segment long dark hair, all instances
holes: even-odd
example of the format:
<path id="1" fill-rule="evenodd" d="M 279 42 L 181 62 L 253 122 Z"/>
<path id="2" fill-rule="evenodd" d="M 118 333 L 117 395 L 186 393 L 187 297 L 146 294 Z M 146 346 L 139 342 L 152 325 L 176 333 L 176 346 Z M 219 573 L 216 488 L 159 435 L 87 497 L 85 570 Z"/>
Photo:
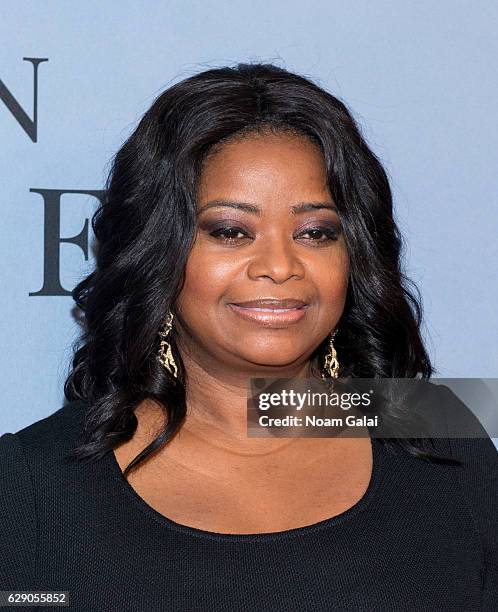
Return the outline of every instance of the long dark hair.
<path id="1" fill-rule="evenodd" d="M 339 356 L 342 376 L 384 378 L 430 378 L 433 370 L 420 335 L 422 312 L 419 292 L 401 271 L 402 240 L 393 218 L 391 189 L 384 169 L 363 138 L 356 123 L 344 103 L 308 79 L 271 64 L 239 64 L 234 67 L 212 68 L 175 84 L 158 96 L 113 160 L 102 202 L 91 220 L 96 242 L 96 269 L 73 289 L 72 295 L 83 316 L 83 332 L 76 346 L 72 369 L 63 387 L 67 400 L 82 400 L 89 405 L 79 445 L 68 456 L 74 459 L 98 459 L 132 436 L 138 424 L 133 409 L 144 399 L 153 399 L 163 407 L 167 418 L 162 432 L 126 467 L 125 474 L 172 438 L 181 426 L 186 413 L 185 391 L 187 375 L 173 335 L 171 342 L 180 377 L 174 379 L 156 358 L 160 339 L 157 335 L 183 284 L 185 266 L 196 231 L 196 189 L 205 156 L 226 140 L 261 130 L 290 131 L 305 136 L 322 148 L 330 189 L 342 222 L 350 260 L 350 279 L 345 307 L 334 342 Z M 418 457 L 438 460 L 418 440 L 399 440 L 400 445 Z M 327 347 L 327 337 L 312 356 L 313 362 L 323 363 Z"/>

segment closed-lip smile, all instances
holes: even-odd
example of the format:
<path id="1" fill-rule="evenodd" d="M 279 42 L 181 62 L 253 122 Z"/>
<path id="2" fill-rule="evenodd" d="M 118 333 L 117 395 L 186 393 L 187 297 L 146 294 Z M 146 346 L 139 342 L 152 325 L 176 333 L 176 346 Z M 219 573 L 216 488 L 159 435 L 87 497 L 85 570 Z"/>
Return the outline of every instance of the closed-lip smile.
<path id="1" fill-rule="evenodd" d="M 295 298 L 286 298 L 282 299 L 274 298 L 262 298 L 259 299 L 229 303 L 228 305 L 236 314 L 245 319 L 269 327 L 281 328 L 296 323 L 302 319 L 309 305 L 306 301 Z"/>

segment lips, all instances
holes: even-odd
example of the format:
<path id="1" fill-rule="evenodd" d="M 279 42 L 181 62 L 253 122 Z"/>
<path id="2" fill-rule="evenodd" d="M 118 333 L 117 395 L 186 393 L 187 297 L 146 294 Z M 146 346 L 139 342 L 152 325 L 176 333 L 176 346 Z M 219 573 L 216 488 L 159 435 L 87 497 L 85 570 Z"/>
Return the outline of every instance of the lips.
<path id="1" fill-rule="evenodd" d="M 294 298 L 279 299 L 271 298 L 260 299 L 228 304 L 232 311 L 242 318 L 253 323 L 277 329 L 281 329 L 294 324 L 301 320 L 305 315 L 309 304 L 302 300 Z"/>
<path id="2" fill-rule="evenodd" d="M 241 302 L 231 303 L 237 306 L 244 308 L 271 310 L 294 309 L 301 308 L 307 305 L 305 301 L 293 298 L 280 299 L 272 298 L 263 298 L 265 299 L 260 299 Z"/>

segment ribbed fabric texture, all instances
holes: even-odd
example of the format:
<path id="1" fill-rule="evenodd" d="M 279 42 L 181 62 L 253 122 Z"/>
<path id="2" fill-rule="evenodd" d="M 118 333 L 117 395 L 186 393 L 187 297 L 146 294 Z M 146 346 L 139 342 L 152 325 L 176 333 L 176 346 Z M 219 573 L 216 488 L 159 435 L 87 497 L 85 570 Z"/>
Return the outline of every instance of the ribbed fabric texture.
<path id="1" fill-rule="evenodd" d="M 217 534 L 184 526 L 162 516 L 143 501 L 123 477 L 113 454 L 91 463 L 64 463 L 64 454 L 76 444 L 86 405 L 73 402 L 27 428 L 0 436 L 0 590 L 70 591 L 70 611 L 98 612 L 291 611 L 494 611 L 498 611 L 498 454 L 490 439 L 438 439 L 439 451 L 463 460 L 463 467 L 433 464 L 416 459 L 401 449 L 390 450 L 373 438 L 374 468 L 370 485 L 362 500 L 342 514 L 309 526 L 272 534 L 247 535 Z M 455 397 L 449 389 L 439 387 L 433 398 L 435 405 L 453 410 Z"/>

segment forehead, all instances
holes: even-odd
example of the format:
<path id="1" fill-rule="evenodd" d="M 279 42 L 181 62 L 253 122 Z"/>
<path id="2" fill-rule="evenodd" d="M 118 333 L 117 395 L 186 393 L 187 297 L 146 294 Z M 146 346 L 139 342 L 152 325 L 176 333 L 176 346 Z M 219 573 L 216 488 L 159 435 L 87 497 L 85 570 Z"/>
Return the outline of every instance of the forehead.
<path id="1" fill-rule="evenodd" d="M 205 160 L 200 179 L 200 196 L 203 198 L 220 196 L 222 191 L 227 190 L 246 193 L 249 191 L 258 193 L 295 192 L 311 190 L 321 192 L 327 189 L 325 164 L 320 147 L 304 136 L 284 133 L 276 134 L 252 134 L 226 142 L 217 146 Z"/>

